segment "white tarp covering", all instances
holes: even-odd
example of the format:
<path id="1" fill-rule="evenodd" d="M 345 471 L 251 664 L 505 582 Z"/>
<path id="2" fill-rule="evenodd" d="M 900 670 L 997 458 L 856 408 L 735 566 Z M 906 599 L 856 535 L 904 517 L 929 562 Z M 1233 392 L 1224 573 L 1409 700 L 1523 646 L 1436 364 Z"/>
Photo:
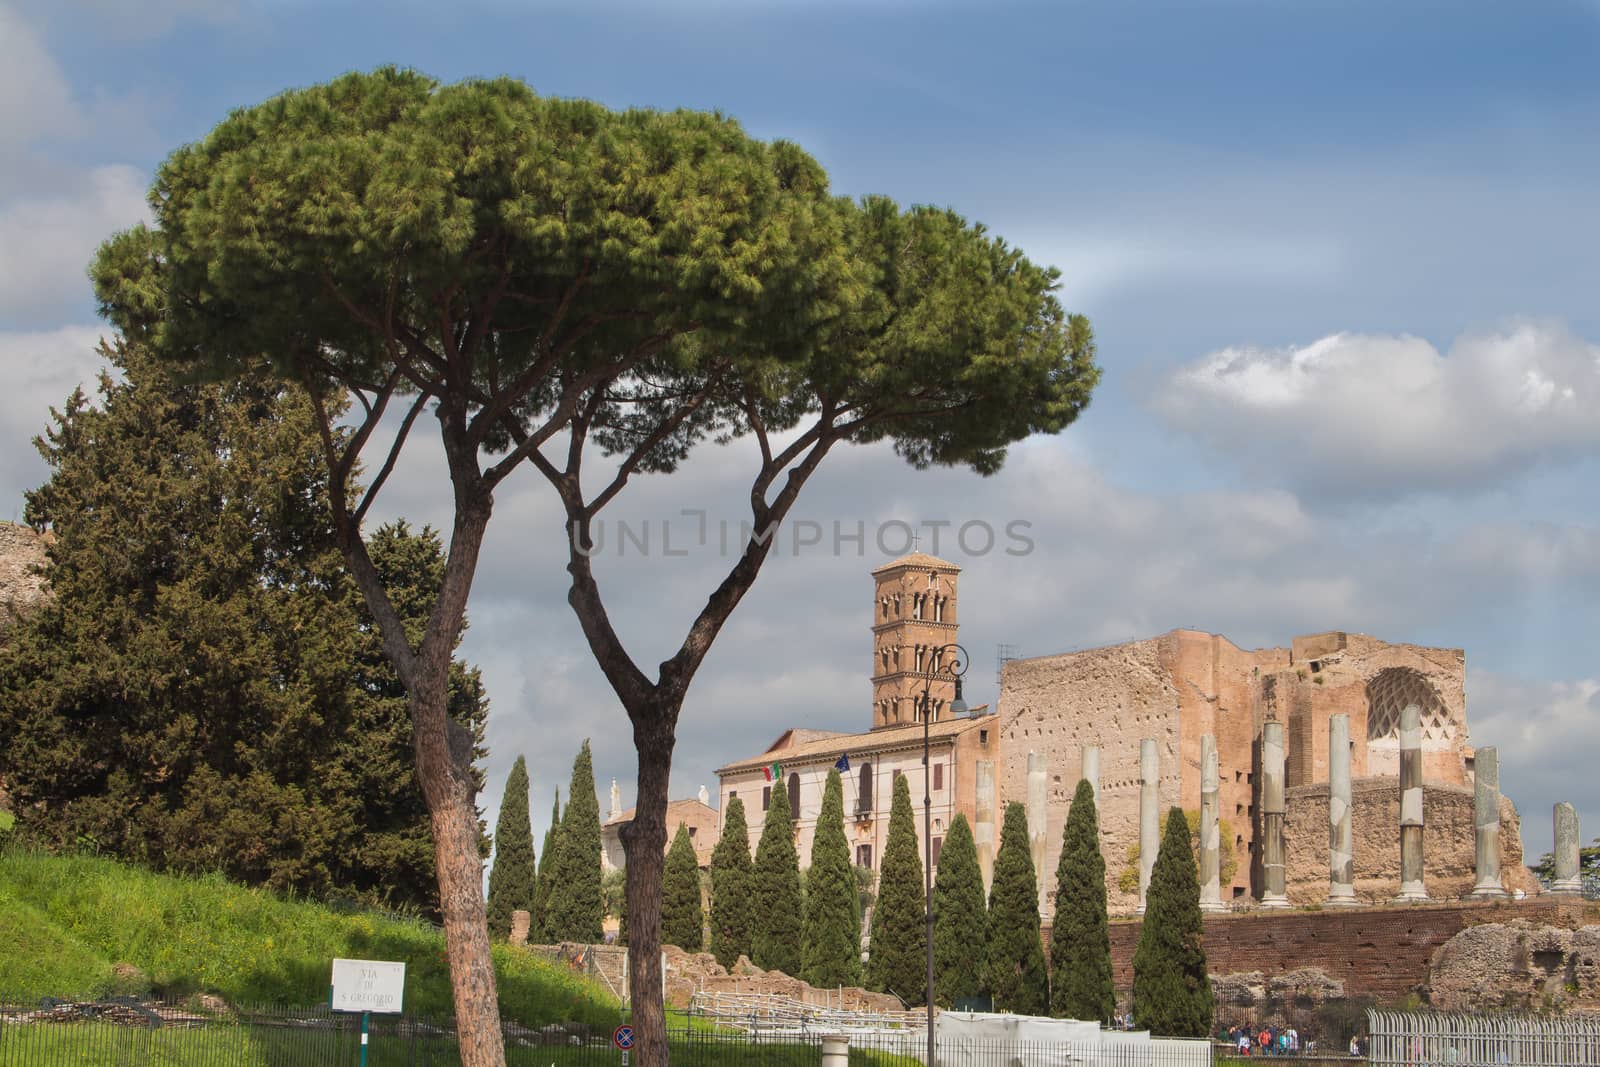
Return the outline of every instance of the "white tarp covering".
<path id="1" fill-rule="evenodd" d="M 1146 1032 L 1102 1031 L 1096 1023 L 992 1013 L 943 1012 L 938 1016 L 937 1033 L 940 1067 L 1084 1067 L 1211 1067 L 1210 1042 L 1153 1038 Z"/>

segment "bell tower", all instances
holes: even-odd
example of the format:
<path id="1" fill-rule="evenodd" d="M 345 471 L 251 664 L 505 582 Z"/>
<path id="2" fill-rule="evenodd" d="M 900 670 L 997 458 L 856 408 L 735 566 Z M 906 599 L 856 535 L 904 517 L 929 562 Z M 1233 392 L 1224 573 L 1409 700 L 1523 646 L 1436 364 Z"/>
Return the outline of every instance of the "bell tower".
<path id="1" fill-rule="evenodd" d="M 927 672 L 938 668 L 933 649 L 957 641 L 957 586 L 960 567 L 924 553 L 914 552 L 874 570 L 873 659 L 873 729 L 921 722 L 925 710 L 922 705 Z M 929 688 L 932 721 L 946 720 L 955 689 L 953 679 L 935 679 Z M 948 652 L 940 659 L 948 664 L 950 656 Z"/>

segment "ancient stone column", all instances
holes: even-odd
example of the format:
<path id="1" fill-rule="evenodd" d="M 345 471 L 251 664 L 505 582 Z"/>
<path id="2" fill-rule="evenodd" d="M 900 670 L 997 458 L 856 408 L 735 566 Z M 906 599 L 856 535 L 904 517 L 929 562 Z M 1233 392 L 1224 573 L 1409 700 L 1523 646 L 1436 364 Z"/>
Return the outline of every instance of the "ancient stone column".
<path id="1" fill-rule="evenodd" d="M 1046 835 L 1048 791 L 1047 762 L 1044 753 L 1029 751 L 1027 759 L 1027 780 L 1026 811 L 1030 849 L 1038 888 L 1042 898 L 1048 880 L 1043 876 Z"/>
<path id="2" fill-rule="evenodd" d="M 1330 888 L 1326 903 L 1331 906 L 1350 906 L 1361 903 L 1355 894 L 1353 872 L 1352 784 L 1349 717 L 1346 713 L 1329 716 L 1329 844 Z"/>
<path id="3" fill-rule="evenodd" d="M 992 883 L 996 836 L 995 814 L 996 804 L 994 765 L 993 760 L 977 760 L 975 764 L 975 804 L 974 839 L 986 897 Z"/>
<path id="4" fill-rule="evenodd" d="M 529 910 L 517 909 L 512 912 L 512 924 L 509 936 L 510 944 L 518 946 L 526 945 L 530 931 L 531 917 Z"/>
<path id="5" fill-rule="evenodd" d="M 1469 896 L 1476 899 L 1498 899 L 1507 895 L 1502 883 L 1500 870 L 1501 848 L 1497 748 L 1483 747 L 1476 750 L 1474 764 L 1475 874 L 1475 883 Z"/>
<path id="6" fill-rule="evenodd" d="M 1429 899 L 1424 884 L 1424 857 L 1423 840 L 1424 818 L 1420 707 L 1412 703 L 1402 710 L 1400 721 L 1399 782 L 1401 794 L 1400 846 L 1401 887 L 1395 902 L 1400 903 L 1425 901 Z"/>
<path id="7" fill-rule="evenodd" d="M 1139 837 L 1140 851 L 1138 913 L 1143 914 L 1152 871 L 1159 847 L 1159 756 L 1156 739 L 1142 739 L 1140 750 Z"/>
<path id="8" fill-rule="evenodd" d="M 1286 812 L 1285 781 L 1285 728 L 1282 722 L 1273 720 L 1263 723 L 1261 803 L 1263 834 L 1262 850 L 1263 888 L 1260 905 L 1266 908 L 1287 908 L 1284 827 Z"/>
<path id="9" fill-rule="evenodd" d="M 1082 747 L 1081 766 L 1081 778 L 1089 781 L 1092 787 L 1097 814 L 1100 812 L 1101 805 L 1100 784 L 1100 750 L 1098 746 L 1087 745 Z"/>
<path id="10" fill-rule="evenodd" d="M 1200 887 L 1200 906 L 1203 911 L 1224 911 L 1220 887 L 1219 764 L 1214 735 L 1204 734 L 1201 738 L 1201 762 L 1200 855 L 1199 871 Z"/>
<path id="11" fill-rule="evenodd" d="M 1581 893 L 1579 824 L 1575 808 L 1570 802 L 1561 802 L 1554 805 L 1554 876 L 1551 883 L 1552 891 L 1558 893 Z"/>

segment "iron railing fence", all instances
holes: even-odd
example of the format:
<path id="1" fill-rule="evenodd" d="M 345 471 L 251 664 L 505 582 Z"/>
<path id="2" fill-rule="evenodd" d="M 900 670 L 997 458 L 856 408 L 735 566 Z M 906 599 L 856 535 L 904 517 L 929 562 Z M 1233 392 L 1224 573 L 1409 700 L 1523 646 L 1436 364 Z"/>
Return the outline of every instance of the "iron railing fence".
<path id="1" fill-rule="evenodd" d="M 1370 1037 L 1369 1061 L 1372 1067 L 1593 1067 L 1600 1064 L 1600 1015 L 1582 1013 L 1554 1016 L 1507 1014 L 1476 1015 L 1368 1010 L 1368 1025 Z"/>
<path id="2" fill-rule="evenodd" d="M 332 1013 L 328 1008 L 267 1005 L 208 1009 L 193 1002 L 159 1002 L 127 998 L 19 1003 L 0 996 L 0 1067 L 355 1067 L 360 1057 L 360 1016 Z M 1093 1044 L 940 1038 L 935 1067 L 1212 1067 L 1210 1042 L 1160 1039 L 1110 1032 Z M 827 1029 L 757 1034 L 698 1028 L 669 1031 L 672 1062 L 707 1067 L 817 1067 Z M 609 1034 L 570 1024 L 537 1029 L 503 1023 L 508 1067 L 618 1067 L 623 1061 Z M 406 1016 L 371 1015 L 368 1062 L 373 1067 L 458 1067 L 460 1060 L 452 1021 Z M 920 1067 L 927 1057 L 925 1031 L 910 1029 L 849 1034 L 848 1063 L 854 1067 Z"/>

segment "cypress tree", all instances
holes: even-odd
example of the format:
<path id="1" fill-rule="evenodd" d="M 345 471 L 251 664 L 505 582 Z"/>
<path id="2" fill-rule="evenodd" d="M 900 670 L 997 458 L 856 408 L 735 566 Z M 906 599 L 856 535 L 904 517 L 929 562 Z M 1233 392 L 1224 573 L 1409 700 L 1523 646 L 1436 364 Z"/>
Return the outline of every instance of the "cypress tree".
<path id="1" fill-rule="evenodd" d="M 602 839 L 589 742 L 586 738 L 573 765 L 568 804 L 563 819 L 552 876 L 555 880 L 547 904 L 552 940 L 596 944 L 603 939 L 604 905 L 601 864 Z"/>
<path id="2" fill-rule="evenodd" d="M 1057 888 L 1050 957 L 1051 1014 L 1057 1017 L 1108 1023 L 1116 1012 L 1109 941 L 1104 858 L 1099 848 L 1098 820 L 1092 783 L 1080 779 L 1066 823 L 1056 877 Z"/>
<path id="3" fill-rule="evenodd" d="M 559 787 L 555 791 L 551 820 L 543 840 L 543 849 L 539 862 L 535 889 L 534 906 L 530 934 L 530 942 L 547 944 L 556 940 L 552 935 L 551 919 L 549 905 L 554 879 L 554 858 L 557 852 L 561 826 L 561 810 L 559 800 Z M 623 918 L 625 923 L 625 907 Z"/>
<path id="4" fill-rule="evenodd" d="M 1134 958 L 1133 1012 L 1137 1025 L 1161 1036 L 1205 1038 L 1213 1016 L 1213 997 L 1202 940 L 1203 931 L 1197 873 L 1182 810 L 1173 807 L 1152 873 L 1141 932 Z"/>
<path id="5" fill-rule="evenodd" d="M 999 851 L 996 856 L 987 923 L 987 952 L 985 972 L 996 1010 L 1028 1015 L 1045 1015 L 1049 1006 L 1048 975 L 1044 963 L 1036 881 L 1029 845 L 1026 814 L 1023 804 L 1014 802 L 1007 806 Z"/>
<path id="6" fill-rule="evenodd" d="M 752 866 L 748 840 L 748 830 L 741 799 L 734 797 L 728 801 L 721 834 L 711 860 L 712 899 L 710 921 L 711 930 L 710 949 L 722 966 L 731 969 L 741 955 L 751 957 L 750 903 L 749 898 Z"/>
<path id="7" fill-rule="evenodd" d="M 797 852 L 795 848 L 787 792 L 780 783 L 773 787 L 761 837 L 757 848 L 750 885 L 752 963 L 761 968 L 798 976 L 801 963 L 801 922 L 803 907 Z"/>
<path id="8" fill-rule="evenodd" d="M 987 914 L 981 875 L 973 836 L 964 815 L 957 813 L 944 839 L 937 868 L 934 892 L 934 912 L 935 998 L 940 1007 L 951 1008 L 958 1001 L 982 996 Z"/>
<path id="9" fill-rule="evenodd" d="M 521 909 L 530 912 L 530 931 L 536 893 L 536 865 L 529 810 L 529 781 L 524 757 L 518 756 L 508 777 L 504 790 L 494 838 L 495 854 L 488 885 L 487 916 L 491 937 L 506 938 L 510 933 L 514 911 Z"/>
<path id="10" fill-rule="evenodd" d="M 888 832 L 879 879 L 879 890 L 871 926 L 867 980 L 872 989 L 897 995 L 909 1007 L 926 1004 L 926 911 L 922 868 L 907 777 L 902 774 L 895 779 Z"/>
<path id="11" fill-rule="evenodd" d="M 704 946 L 704 915 L 701 898 L 697 857 L 686 825 L 680 824 L 666 858 L 663 885 L 661 935 L 663 944 L 675 945 L 689 952 L 701 952 Z"/>
<path id="12" fill-rule="evenodd" d="M 812 862 L 807 876 L 802 944 L 803 954 L 802 978 L 815 987 L 858 986 L 861 981 L 860 941 L 861 923 L 859 895 L 844 828 L 841 773 L 830 770 L 812 845 Z"/>

